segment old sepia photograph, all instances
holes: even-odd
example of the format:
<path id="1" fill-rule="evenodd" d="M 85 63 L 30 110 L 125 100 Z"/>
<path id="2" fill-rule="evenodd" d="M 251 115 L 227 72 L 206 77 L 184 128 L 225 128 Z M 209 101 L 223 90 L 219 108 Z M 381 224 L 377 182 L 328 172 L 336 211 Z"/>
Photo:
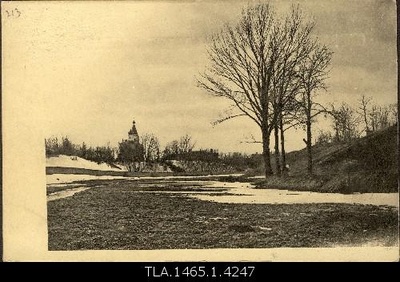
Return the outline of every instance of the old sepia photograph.
<path id="1" fill-rule="evenodd" d="M 221 1 L 63 1 L 2 2 L 3 160 L 3 216 L 4 259 L 11 261 L 198 261 L 399 261 L 399 249 L 397 25 L 396 2 L 391 0 Z"/>

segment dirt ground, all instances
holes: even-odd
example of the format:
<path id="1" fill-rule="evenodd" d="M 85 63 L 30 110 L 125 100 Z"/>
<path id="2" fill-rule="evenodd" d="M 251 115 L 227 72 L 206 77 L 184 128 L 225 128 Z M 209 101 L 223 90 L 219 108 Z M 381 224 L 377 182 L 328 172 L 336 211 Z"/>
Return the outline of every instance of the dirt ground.
<path id="1" fill-rule="evenodd" d="M 122 250 L 236 248 L 326 247 L 341 246 L 394 246 L 398 244 L 398 207 L 351 204 L 314 203 L 310 204 L 254 204 L 220 203 L 201 200 L 188 196 L 194 192 L 206 195 L 211 193 L 189 183 L 121 181 L 115 180 L 92 184 L 98 187 L 77 193 L 70 197 L 48 202 L 49 250 L 82 250 L 87 249 Z M 222 194 L 227 192 L 222 188 L 218 191 Z"/>

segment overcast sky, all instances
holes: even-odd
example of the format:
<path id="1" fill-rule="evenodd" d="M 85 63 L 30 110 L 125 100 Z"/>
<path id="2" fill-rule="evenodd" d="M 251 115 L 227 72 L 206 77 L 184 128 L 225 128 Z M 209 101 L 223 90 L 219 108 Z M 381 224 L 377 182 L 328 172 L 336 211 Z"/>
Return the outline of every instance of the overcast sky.
<path id="1" fill-rule="evenodd" d="M 66 135 L 76 143 L 86 142 L 91 145 L 107 145 L 116 146 L 121 139 L 126 138 L 134 117 L 139 134 L 151 132 L 158 136 L 162 145 L 185 134 L 193 135 L 197 148 L 216 148 L 223 152 L 240 151 L 249 153 L 261 152 L 260 144 L 244 144 L 245 138 L 251 134 L 260 136 L 257 126 L 245 118 L 240 118 L 212 127 L 211 123 L 230 103 L 222 98 L 213 97 L 196 87 L 195 78 L 207 65 L 206 49 L 207 37 L 218 30 L 226 22 L 235 22 L 248 1 L 219 1 L 147 2 L 55 2 L 41 3 L 21 2 L 18 7 L 22 15 L 12 22 L 3 19 L 4 61 L 9 79 L 7 85 L 17 92 L 26 93 L 39 107 L 35 110 L 42 113 L 36 122 L 42 124 L 45 137 Z M 373 97 L 379 105 L 397 102 L 396 6 L 394 1 L 387 0 L 359 1 L 326 0 L 322 1 L 300 1 L 302 8 L 316 20 L 315 34 L 334 51 L 328 93 L 320 93 L 319 100 L 325 102 L 342 102 L 354 103 L 363 94 Z M 290 151 L 303 148 L 304 131 L 288 133 L 287 146 Z M 285 13 L 292 2 L 288 1 L 274 2 L 279 13 Z"/>

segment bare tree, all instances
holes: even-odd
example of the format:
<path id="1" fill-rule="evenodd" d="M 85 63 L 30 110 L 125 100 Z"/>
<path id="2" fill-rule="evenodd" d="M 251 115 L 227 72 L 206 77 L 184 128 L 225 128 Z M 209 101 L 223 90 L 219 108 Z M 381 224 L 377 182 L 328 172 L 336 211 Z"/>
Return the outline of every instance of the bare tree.
<path id="1" fill-rule="evenodd" d="M 218 33 L 212 36 L 208 52 L 211 64 L 198 81 L 198 86 L 204 89 L 213 95 L 229 99 L 237 111 L 226 117 L 220 118 L 221 122 L 239 116 L 246 116 L 255 122 L 261 130 L 266 178 L 273 173 L 270 158 L 270 137 L 272 132 L 276 127 L 286 95 L 291 87 L 299 64 L 313 49 L 311 33 L 315 24 L 305 21 L 300 9 L 294 7 L 284 20 L 278 19 L 270 4 L 263 3 L 248 7 L 242 11 L 241 20 L 235 25 L 227 25 Z"/>
<path id="2" fill-rule="evenodd" d="M 187 153 L 192 151 L 195 145 L 195 142 L 192 141 L 192 137 L 189 135 L 187 134 L 181 137 L 180 137 L 178 145 L 179 149 L 179 153 Z"/>
<path id="3" fill-rule="evenodd" d="M 359 101 L 359 113 L 364 123 L 365 127 L 366 134 L 386 128 L 397 123 L 397 104 L 391 104 L 384 106 L 380 106 L 371 103 L 373 98 L 369 97 L 362 95 Z"/>
<path id="4" fill-rule="evenodd" d="M 332 142 L 333 138 L 331 132 L 329 131 L 320 130 L 318 135 L 316 139 L 316 144 L 327 144 Z"/>
<path id="5" fill-rule="evenodd" d="M 276 166 L 276 170 L 279 175 L 281 168 L 279 156 L 279 139 L 281 139 L 282 168 L 285 169 L 286 164 L 284 140 L 284 124 L 288 121 L 292 121 L 293 112 L 299 110 L 295 102 L 296 96 L 302 88 L 302 82 L 298 73 L 304 65 L 317 46 L 316 41 L 311 38 L 310 34 L 314 26 L 314 22 L 307 22 L 303 28 L 298 26 L 304 21 L 304 15 L 298 6 L 293 6 L 291 16 L 286 18 L 282 24 L 277 26 L 275 32 L 274 36 L 276 44 L 281 46 L 280 54 L 275 63 L 272 79 L 273 89 L 273 107 L 275 116 L 274 129 Z"/>
<path id="6" fill-rule="evenodd" d="M 179 140 L 174 140 L 168 143 L 165 148 L 163 153 L 163 157 L 166 158 L 179 158 L 180 155 L 188 153 L 192 151 L 196 143 L 192 141 L 192 137 L 190 135 L 186 134 L 187 135 L 181 136 Z"/>
<path id="7" fill-rule="evenodd" d="M 377 131 L 381 130 L 390 126 L 392 122 L 390 120 L 392 115 L 393 117 L 394 113 L 392 108 L 391 110 L 390 104 L 389 106 L 381 106 L 373 105 L 369 115 L 371 124 L 371 127 L 372 131 Z"/>
<path id="8" fill-rule="evenodd" d="M 369 116 L 371 123 L 371 129 L 373 132 L 379 130 L 379 109 L 377 105 L 374 105 L 372 108 L 370 114 L 369 112 Z"/>
<path id="9" fill-rule="evenodd" d="M 146 133 L 141 136 L 141 143 L 144 149 L 144 160 L 147 162 L 157 161 L 159 159 L 160 155 L 160 146 L 158 138 L 153 134 L 151 133 Z"/>
<path id="10" fill-rule="evenodd" d="M 388 106 L 389 108 L 390 115 L 389 119 L 390 121 L 390 125 L 394 125 L 398 123 L 398 107 L 397 103 L 393 103 Z"/>
<path id="11" fill-rule="evenodd" d="M 379 122 L 379 126 L 381 130 L 382 129 L 386 128 L 390 126 L 390 111 L 389 106 L 379 107 L 380 111 Z"/>
<path id="12" fill-rule="evenodd" d="M 297 101 L 293 100 L 286 104 L 281 113 L 279 119 L 280 140 L 281 144 L 281 162 L 282 170 L 284 174 L 287 172 L 286 160 L 285 139 L 285 132 L 290 129 L 293 128 L 297 129 L 303 122 L 298 118 L 299 111 L 301 110 Z"/>
<path id="13" fill-rule="evenodd" d="M 307 58 L 308 59 L 302 61 L 301 66 L 298 72 L 298 76 L 301 82 L 302 90 L 299 101 L 305 117 L 306 133 L 306 137 L 305 141 L 307 149 L 308 162 L 307 169 L 309 174 L 312 174 L 313 170 L 312 147 L 312 122 L 315 117 L 320 114 L 326 112 L 326 109 L 320 104 L 315 102 L 313 97 L 316 93 L 316 91 L 322 89 L 326 90 L 326 86 L 325 81 L 328 77 L 330 61 L 333 53 L 325 46 L 315 43 L 314 48 Z"/>
<path id="14" fill-rule="evenodd" d="M 59 154 L 61 145 L 60 147 L 59 141 L 57 137 L 51 137 L 47 139 L 45 139 L 45 147 L 46 157 L 47 157 Z"/>
<path id="15" fill-rule="evenodd" d="M 333 104 L 331 112 L 334 122 L 335 140 L 341 142 L 347 142 L 360 136 L 360 132 L 358 130 L 358 126 L 360 122 L 356 115 L 354 110 L 346 103 L 342 103 L 340 107 L 336 110 Z"/>
<path id="16" fill-rule="evenodd" d="M 165 146 L 165 148 L 163 152 L 163 158 L 174 157 L 178 155 L 179 153 L 179 142 L 176 140 L 174 140 L 170 142 Z"/>
<path id="17" fill-rule="evenodd" d="M 368 108 L 370 103 L 372 99 L 371 97 L 367 97 L 364 95 L 362 95 L 359 101 L 359 108 L 358 108 L 360 112 L 359 113 L 361 116 L 363 120 L 365 127 L 365 133 L 368 134 L 369 134 L 371 130 L 369 124 L 369 120 L 368 118 L 369 112 Z"/>

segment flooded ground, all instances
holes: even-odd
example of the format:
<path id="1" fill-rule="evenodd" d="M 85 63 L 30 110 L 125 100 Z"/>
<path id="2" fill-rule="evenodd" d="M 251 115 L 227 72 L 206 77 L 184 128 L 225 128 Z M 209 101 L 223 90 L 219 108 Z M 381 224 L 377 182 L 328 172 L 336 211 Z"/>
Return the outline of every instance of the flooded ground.
<path id="1" fill-rule="evenodd" d="M 241 183 L 221 183 L 215 182 L 210 185 L 206 185 L 206 187 L 218 187 L 222 186 L 229 189 L 230 195 L 222 195 L 216 196 L 211 194 L 207 195 L 198 194 L 193 196 L 198 199 L 212 201 L 222 203 L 237 203 L 260 204 L 294 204 L 317 203 L 335 203 L 358 204 L 385 205 L 398 207 L 399 201 L 399 197 L 398 193 L 374 193 L 352 194 L 325 193 L 298 191 L 294 191 L 274 189 L 255 189 L 251 184 Z"/>
<path id="2" fill-rule="evenodd" d="M 97 180 L 106 180 L 119 179 L 123 179 L 126 177 L 120 176 L 121 177 L 115 176 L 105 176 L 107 175 L 101 176 L 92 175 L 78 174 L 53 174 L 49 175 L 46 175 L 46 181 L 47 185 L 53 185 L 51 186 L 58 184 L 71 183 L 75 181 Z"/>
<path id="3" fill-rule="evenodd" d="M 49 175 L 50 179 L 47 187 L 55 187 L 61 184 L 60 178 L 61 176 L 67 189 L 55 192 L 48 195 L 48 201 L 69 197 L 92 187 L 74 183 L 71 181 L 94 180 L 119 180 L 128 181 L 137 184 L 134 189 L 138 192 L 149 193 L 163 193 L 186 194 L 190 197 L 202 200 L 223 203 L 265 204 L 298 204 L 321 203 L 343 203 L 347 204 L 384 205 L 398 207 L 399 199 L 398 193 L 375 193 L 353 194 L 325 193 L 272 189 L 257 189 L 249 183 L 212 181 L 203 180 L 207 176 L 185 177 L 187 176 L 154 177 L 135 177 L 129 178 L 108 176 L 102 177 L 98 177 L 82 175 Z"/>
<path id="4" fill-rule="evenodd" d="M 271 189 L 256 189 L 249 183 L 230 182 L 216 181 L 216 177 L 156 178 L 147 178 L 102 179 L 65 183 L 47 184 L 48 204 L 48 250 L 138 250 L 183 249 L 248 249 L 275 250 L 285 248 L 344 248 L 347 254 L 352 247 L 382 248 L 388 253 L 398 247 L 398 217 L 397 194 L 357 194 L 349 195 L 302 192 Z"/>

